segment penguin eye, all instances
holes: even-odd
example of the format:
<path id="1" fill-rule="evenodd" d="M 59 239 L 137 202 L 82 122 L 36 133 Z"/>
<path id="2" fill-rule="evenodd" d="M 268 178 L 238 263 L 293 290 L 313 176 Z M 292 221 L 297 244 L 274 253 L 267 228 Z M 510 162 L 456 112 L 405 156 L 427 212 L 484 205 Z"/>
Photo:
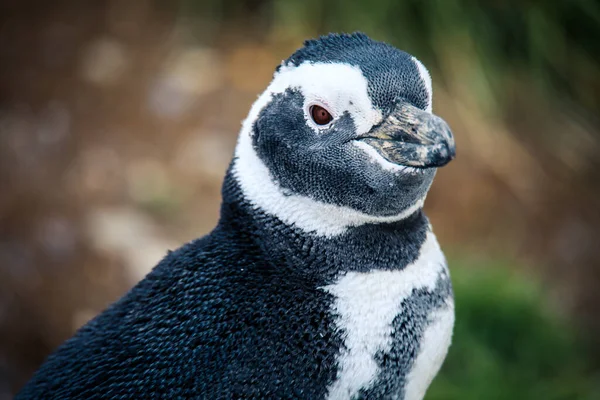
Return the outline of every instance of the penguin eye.
<path id="1" fill-rule="evenodd" d="M 310 113 L 313 120 L 316 124 L 321 125 L 325 125 L 329 123 L 333 118 L 329 112 L 325 109 L 324 108 L 317 105 L 313 105 L 310 109 Z"/>

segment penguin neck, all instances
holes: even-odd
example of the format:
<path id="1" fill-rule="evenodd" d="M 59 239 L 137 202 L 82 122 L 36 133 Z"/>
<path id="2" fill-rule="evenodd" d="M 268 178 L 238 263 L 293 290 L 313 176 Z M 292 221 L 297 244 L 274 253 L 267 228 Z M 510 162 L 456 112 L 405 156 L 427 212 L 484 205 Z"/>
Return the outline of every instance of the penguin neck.
<path id="1" fill-rule="evenodd" d="M 242 240 L 258 248 L 271 259 L 276 261 L 284 267 L 294 268 L 296 273 L 300 269 L 312 275 L 316 274 L 332 278 L 343 272 L 349 271 L 364 272 L 375 270 L 391 270 L 402 269 L 416 259 L 430 229 L 428 220 L 420 209 L 400 221 L 386 223 L 366 224 L 349 228 L 343 233 L 332 236 L 322 236 L 302 230 L 292 224 L 288 224 L 260 209 L 247 200 L 239 184 L 230 169 L 225 178 L 222 191 L 222 204 L 220 221 L 217 229 L 228 232 L 233 240 Z"/>

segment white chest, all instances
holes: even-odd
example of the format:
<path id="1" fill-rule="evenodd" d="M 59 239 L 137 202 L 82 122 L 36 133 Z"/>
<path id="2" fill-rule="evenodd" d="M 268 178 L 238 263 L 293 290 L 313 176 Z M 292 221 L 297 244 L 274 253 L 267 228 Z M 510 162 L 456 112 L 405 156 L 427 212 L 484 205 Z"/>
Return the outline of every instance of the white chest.
<path id="1" fill-rule="evenodd" d="M 414 289 L 423 288 L 433 291 L 441 274 L 447 273 L 444 257 L 433 234 L 429 232 L 427 238 L 416 261 L 399 271 L 373 271 L 365 273 L 351 272 L 340 277 L 338 281 L 324 289 L 335 296 L 334 313 L 338 315 L 337 325 L 344 333 L 344 347 L 338 359 L 339 369 L 337 379 L 329 388 L 329 399 L 350 399 L 363 388 L 368 388 L 378 375 L 378 365 L 375 359 L 375 354 L 380 351 L 387 352 L 392 344 L 392 322 L 401 311 L 401 303 L 410 296 Z M 405 388 L 405 400 L 420 399 L 441 365 L 449 346 L 454 318 L 453 305 L 448 305 L 430 316 L 430 322 L 421 340 L 420 351 L 407 378 L 407 384 Z"/>

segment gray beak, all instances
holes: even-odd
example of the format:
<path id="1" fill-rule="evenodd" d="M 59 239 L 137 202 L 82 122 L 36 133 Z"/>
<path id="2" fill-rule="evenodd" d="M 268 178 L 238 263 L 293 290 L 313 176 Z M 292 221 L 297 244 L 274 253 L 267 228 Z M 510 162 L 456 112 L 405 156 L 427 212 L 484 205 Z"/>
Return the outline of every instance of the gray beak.
<path id="1" fill-rule="evenodd" d="M 358 139 L 371 146 L 389 161 L 395 164 L 420 168 L 443 167 L 455 157 L 455 145 L 452 133 L 446 122 L 438 117 L 404 102 L 398 104 L 394 111 L 380 124 Z"/>

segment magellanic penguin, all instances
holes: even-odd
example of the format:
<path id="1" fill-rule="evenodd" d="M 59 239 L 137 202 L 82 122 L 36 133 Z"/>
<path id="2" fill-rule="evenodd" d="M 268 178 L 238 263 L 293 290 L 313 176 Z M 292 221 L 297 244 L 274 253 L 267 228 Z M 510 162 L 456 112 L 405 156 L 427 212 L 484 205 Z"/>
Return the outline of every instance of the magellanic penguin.
<path id="1" fill-rule="evenodd" d="M 277 68 L 272 82 L 252 107 L 242 127 L 234 158 L 224 180 L 220 220 L 213 232 L 170 253 L 132 290 L 85 326 L 51 355 L 19 394 L 16 399 L 382 399 L 420 400 L 438 371 L 450 345 L 454 319 L 453 295 L 445 259 L 421 207 L 437 170 L 455 156 L 453 135 L 445 122 L 432 114 L 432 92 L 429 72 L 414 56 L 357 33 L 327 36 L 308 41 Z"/>

